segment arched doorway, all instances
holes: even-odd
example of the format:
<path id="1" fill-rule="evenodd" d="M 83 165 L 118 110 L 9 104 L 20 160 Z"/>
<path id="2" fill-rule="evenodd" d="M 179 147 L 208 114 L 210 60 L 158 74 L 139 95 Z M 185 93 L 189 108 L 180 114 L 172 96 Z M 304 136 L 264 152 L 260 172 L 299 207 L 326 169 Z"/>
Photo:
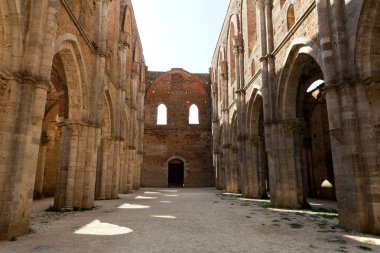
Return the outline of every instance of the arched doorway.
<path id="1" fill-rule="evenodd" d="M 174 159 L 168 162 L 168 187 L 183 187 L 184 185 L 184 163 L 182 160 L 178 159 Z"/>
<path id="2" fill-rule="evenodd" d="M 298 124 L 298 132 L 295 141 L 296 144 L 295 149 L 296 159 L 300 158 L 299 165 L 300 169 L 297 176 L 302 181 L 304 196 L 306 198 L 320 198 L 324 199 L 335 200 L 335 183 L 332 158 L 331 144 L 326 100 L 325 95 L 322 91 L 324 84 L 324 79 L 322 70 L 320 66 L 311 55 L 300 53 L 297 58 L 295 66 L 298 66 L 290 76 L 291 83 L 288 89 L 287 93 L 298 95 L 291 100 L 290 96 L 287 100 L 290 105 L 286 110 L 288 117 L 293 114 Z M 293 102 L 295 111 L 291 112 L 290 107 Z"/>

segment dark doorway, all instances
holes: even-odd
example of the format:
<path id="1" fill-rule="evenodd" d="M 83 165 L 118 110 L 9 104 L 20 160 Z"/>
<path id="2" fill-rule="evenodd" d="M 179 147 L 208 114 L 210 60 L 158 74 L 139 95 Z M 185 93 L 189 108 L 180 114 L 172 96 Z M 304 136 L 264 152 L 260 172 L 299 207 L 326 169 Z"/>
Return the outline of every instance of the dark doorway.
<path id="1" fill-rule="evenodd" d="M 174 159 L 169 162 L 168 169 L 168 186 L 171 187 L 183 187 L 184 183 L 184 162 L 178 159 Z"/>

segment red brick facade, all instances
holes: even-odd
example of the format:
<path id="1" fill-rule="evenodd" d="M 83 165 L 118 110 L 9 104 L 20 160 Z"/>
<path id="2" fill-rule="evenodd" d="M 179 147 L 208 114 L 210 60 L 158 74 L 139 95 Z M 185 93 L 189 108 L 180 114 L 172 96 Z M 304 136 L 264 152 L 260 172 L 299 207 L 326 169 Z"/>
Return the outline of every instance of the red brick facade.
<path id="1" fill-rule="evenodd" d="M 209 75 L 203 74 L 195 75 L 187 72 L 181 69 L 173 69 L 167 73 L 149 72 L 147 80 L 147 93 L 145 103 L 145 122 L 144 145 L 144 154 L 141 183 L 145 187 L 164 187 L 168 186 L 168 170 L 170 161 L 177 159 L 181 160 L 184 164 L 184 187 L 190 187 L 213 186 L 214 182 L 213 177 L 211 149 L 211 128 Z M 157 109 L 160 104 L 164 104 L 167 109 L 167 125 L 157 125 Z M 198 107 L 199 115 L 199 124 L 189 124 L 189 107 L 194 104 Z"/>

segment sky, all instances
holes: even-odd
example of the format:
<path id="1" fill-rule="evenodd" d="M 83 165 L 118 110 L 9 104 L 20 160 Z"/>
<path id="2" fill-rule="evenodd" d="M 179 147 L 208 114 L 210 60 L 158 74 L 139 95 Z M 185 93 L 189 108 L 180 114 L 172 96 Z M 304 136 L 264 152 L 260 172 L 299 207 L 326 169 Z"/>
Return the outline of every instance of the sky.
<path id="1" fill-rule="evenodd" d="M 208 72 L 227 10 L 230 0 L 132 0 L 132 3 L 139 32 L 143 48 L 143 52 L 148 70 L 153 71 L 167 71 L 173 68 L 182 68 L 193 73 L 208 73 Z"/>

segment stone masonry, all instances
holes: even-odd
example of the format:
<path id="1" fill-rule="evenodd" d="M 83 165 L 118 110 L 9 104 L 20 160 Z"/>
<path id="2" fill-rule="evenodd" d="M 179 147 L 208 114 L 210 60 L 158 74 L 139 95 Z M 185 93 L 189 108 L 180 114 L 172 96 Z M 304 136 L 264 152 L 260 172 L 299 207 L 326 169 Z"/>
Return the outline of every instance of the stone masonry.
<path id="1" fill-rule="evenodd" d="M 229 192 L 239 192 L 248 197 L 270 197 L 271 203 L 277 207 L 300 208 L 308 206 L 307 197 L 337 199 L 340 225 L 367 233 L 380 233 L 380 133 L 379 129 L 380 95 L 379 91 L 380 69 L 380 2 L 376 0 L 357 0 L 353 1 L 335 0 L 231 0 L 212 62 L 211 77 L 212 81 L 213 129 L 213 160 L 217 175 L 216 186 Z"/>
<path id="2" fill-rule="evenodd" d="M 54 207 L 60 210 L 71 210 L 75 208 L 93 208 L 94 199 L 110 199 L 117 198 L 119 193 L 126 193 L 139 186 L 142 155 L 143 109 L 145 90 L 145 64 L 138 32 L 130 0 L 113 1 L 105 0 L 43 0 L 35 1 L 5 0 L 0 2 L 0 119 L 0 239 L 9 239 L 27 232 L 29 228 L 29 218 L 33 198 L 55 196 Z"/>

